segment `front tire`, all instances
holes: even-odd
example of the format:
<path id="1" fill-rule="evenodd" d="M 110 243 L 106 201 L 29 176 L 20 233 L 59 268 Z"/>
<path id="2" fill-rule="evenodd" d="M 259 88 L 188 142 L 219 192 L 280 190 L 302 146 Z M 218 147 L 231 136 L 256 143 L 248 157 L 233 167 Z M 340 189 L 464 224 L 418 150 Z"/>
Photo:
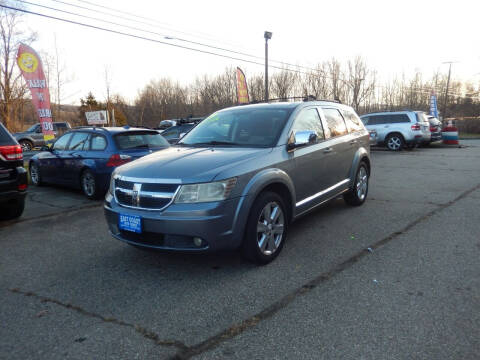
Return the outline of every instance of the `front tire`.
<path id="1" fill-rule="evenodd" d="M 400 134 L 391 134 L 387 137 L 386 141 L 386 145 L 389 150 L 394 151 L 401 151 L 405 144 L 405 142 L 403 138 Z"/>
<path id="2" fill-rule="evenodd" d="M 365 162 L 362 161 L 359 166 L 355 177 L 355 182 L 353 188 L 343 195 L 345 202 L 349 205 L 355 206 L 359 206 L 363 204 L 367 198 L 368 190 L 368 183 L 369 177 L 368 168 Z"/>
<path id="3" fill-rule="evenodd" d="M 96 181 L 94 173 L 90 170 L 89 171 L 88 169 L 83 171 L 80 178 L 80 182 L 81 188 L 85 196 L 90 199 L 98 199 L 100 195 L 100 193 L 98 189 L 98 185 Z"/>
<path id="4" fill-rule="evenodd" d="M 242 253 L 245 258 L 255 263 L 262 265 L 268 264 L 277 257 L 282 249 L 287 236 L 288 224 L 288 218 L 283 199 L 277 193 L 269 192 L 263 192 L 255 201 L 250 211 L 244 238 L 242 245 Z"/>
<path id="5" fill-rule="evenodd" d="M 23 151 L 31 151 L 33 148 L 33 143 L 31 141 L 27 140 L 20 140 L 19 143 L 21 146 Z"/>
<path id="6" fill-rule="evenodd" d="M 29 166 L 29 171 L 30 179 L 33 185 L 37 186 L 41 186 L 42 184 L 42 180 L 39 167 L 36 163 L 32 162 L 31 162 Z"/>

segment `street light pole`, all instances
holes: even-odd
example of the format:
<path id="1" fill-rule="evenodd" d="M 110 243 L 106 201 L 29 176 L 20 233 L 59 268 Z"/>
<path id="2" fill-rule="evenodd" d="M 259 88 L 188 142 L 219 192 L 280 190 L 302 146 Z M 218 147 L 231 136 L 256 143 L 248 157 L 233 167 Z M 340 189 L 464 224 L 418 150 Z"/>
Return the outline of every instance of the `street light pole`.
<path id="1" fill-rule="evenodd" d="M 265 43 L 265 101 L 268 102 L 269 98 L 268 79 L 268 40 L 271 39 L 272 35 L 272 32 L 265 31 L 264 33 Z"/>

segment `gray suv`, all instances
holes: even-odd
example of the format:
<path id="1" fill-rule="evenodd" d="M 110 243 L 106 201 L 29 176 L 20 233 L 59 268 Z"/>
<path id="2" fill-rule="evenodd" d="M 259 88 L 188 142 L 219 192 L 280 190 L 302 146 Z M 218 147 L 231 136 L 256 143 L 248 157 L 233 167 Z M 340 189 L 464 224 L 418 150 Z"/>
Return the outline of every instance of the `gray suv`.
<path id="1" fill-rule="evenodd" d="M 412 148 L 417 145 L 430 143 L 431 139 L 430 126 L 426 114 L 422 111 L 396 111 L 394 112 L 382 112 L 365 114 L 361 116 L 361 120 L 369 131 L 375 130 L 377 134 L 377 144 L 384 145 L 390 150 L 395 151 L 401 150 L 405 147 Z"/>
<path id="2" fill-rule="evenodd" d="M 362 205 L 367 197 L 370 166 L 369 134 L 352 108 L 338 103 L 325 101 L 259 104 L 228 108 L 212 114 L 193 129 L 174 146 L 121 166 L 112 173 L 110 188 L 105 198 L 104 209 L 110 232 L 116 238 L 137 247 L 195 252 L 240 248 L 245 257 L 255 262 L 263 264 L 270 262 L 278 255 L 284 244 L 290 223 L 319 205 L 342 194 L 349 205 Z"/>
<path id="3" fill-rule="evenodd" d="M 15 133 L 13 135 L 22 147 L 23 151 L 29 151 L 36 147 L 40 147 L 46 144 L 45 142 L 40 123 L 38 123 L 31 126 L 30 128 L 23 132 Z M 54 134 L 55 138 L 56 138 L 62 135 L 71 128 L 70 124 L 67 122 L 54 122 L 53 125 Z"/>

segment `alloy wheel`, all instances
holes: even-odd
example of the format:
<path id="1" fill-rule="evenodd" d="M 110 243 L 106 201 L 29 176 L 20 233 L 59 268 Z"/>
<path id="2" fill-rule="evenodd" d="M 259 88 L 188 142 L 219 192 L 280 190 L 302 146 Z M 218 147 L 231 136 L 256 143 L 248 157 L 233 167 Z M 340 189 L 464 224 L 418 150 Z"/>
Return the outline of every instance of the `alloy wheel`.
<path id="1" fill-rule="evenodd" d="M 92 197 L 95 193 L 95 180 L 93 176 L 90 172 L 87 172 L 83 175 L 82 180 L 82 185 L 84 192 L 88 197 Z"/>
<path id="2" fill-rule="evenodd" d="M 285 226 L 285 217 L 281 207 L 277 202 L 273 201 L 266 204 L 260 214 L 257 225 L 257 244 L 262 254 L 269 256 L 273 254 L 277 250 L 281 243 L 283 238 Z"/>
<path id="3" fill-rule="evenodd" d="M 388 139 L 387 145 L 390 150 L 394 150 L 395 151 L 400 149 L 402 144 L 402 140 L 397 136 L 393 136 Z"/>
<path id="4" fill-rule="evenodd" d="M 368 187 L 368 175 L 366 170 L 364 166 L 361 166 L 358 172 L 356 182 L 356 186 L 357 196 L 359 200 L 363 201 L 365 198 L 367 193 Z"/>

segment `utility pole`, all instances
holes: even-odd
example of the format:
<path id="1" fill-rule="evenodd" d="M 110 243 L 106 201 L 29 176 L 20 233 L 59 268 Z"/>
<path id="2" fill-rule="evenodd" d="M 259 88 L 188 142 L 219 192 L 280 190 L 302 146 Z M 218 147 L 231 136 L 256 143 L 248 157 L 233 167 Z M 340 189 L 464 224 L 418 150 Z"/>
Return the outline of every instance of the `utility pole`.
<path id="1" fill-rule="evenodd" d="M 447 81 L 446 89 L 443 107 L 442 114 L 442 119 L 443 121 L 446 117 L 446 111 L 448 95 L 449 85 L 451 74 L 451 68 L 453 63 L 457 63 L 453 61 L 447 61 L 449 62 L 444 62 L 441 64 L 449 64 L 449 69 Z"/>
<path id="2" fill-rule="evenodd" d="M 267 103 L 269 99 L 268 80 L 268 40 L 271 39 L 272 35 L 272 32 L 265 31 L 264 33 L 265 43 L 265 100 Z"/>

